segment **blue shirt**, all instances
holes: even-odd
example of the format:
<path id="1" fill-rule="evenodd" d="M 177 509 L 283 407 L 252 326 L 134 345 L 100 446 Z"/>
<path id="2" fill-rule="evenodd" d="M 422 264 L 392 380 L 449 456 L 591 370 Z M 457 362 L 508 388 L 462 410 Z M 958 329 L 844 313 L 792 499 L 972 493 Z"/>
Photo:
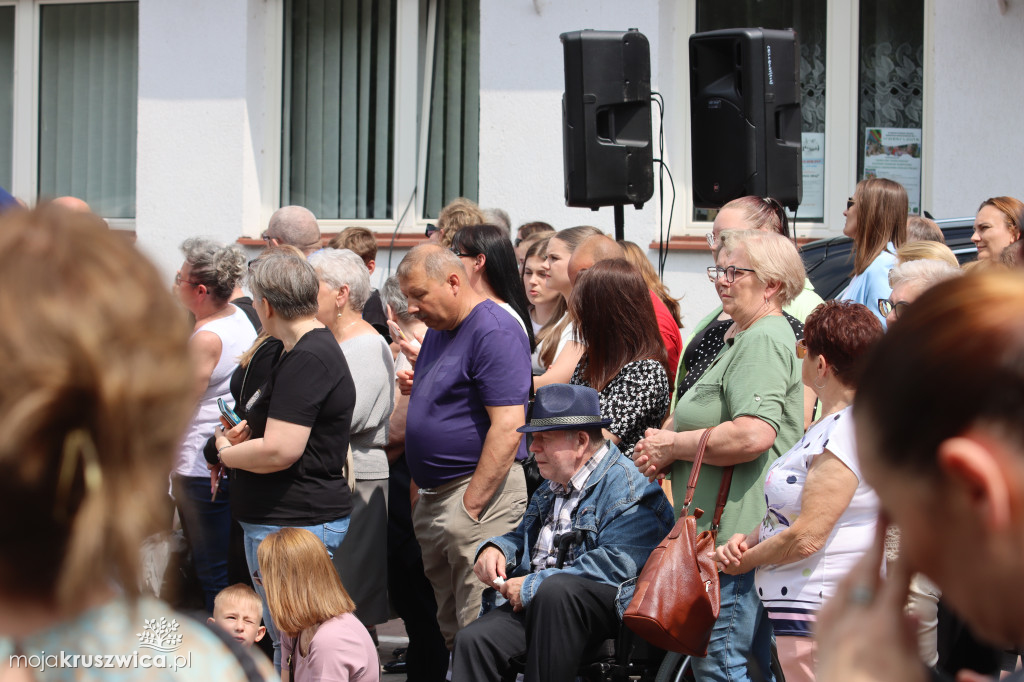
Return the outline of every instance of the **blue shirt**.
<path id="1" fill-rule="evenodd" d="M 840 300 L 851 300 L 864 305 L 881 321 L 884 329 L 886 325 L 885 319 L 878 309 L 878 299 L 888 299 L 891 293 L 888 277 L 889 272 L 896 264 L 895 248 L 890 241 L 886 247 L 869 265 L 863 273 L 854 276 L 845 290 L 836 297 Z"/>
<path id="2" fill-rule="evenodd" d="M 485 407 L 523 405 L 525 411 L 531 379 L 531 364 L 528 340 L 521 327 L 508 313 L 489 299 L 475 306 L 455 331 L 427 330 L 417 361 L 406 423 L 406 458 L 413 479 L 419 487 L 432 488 L 474 473 L 491 422 Z M 526 459 L 525 443 L 521 439 L 516 459 Z"/>

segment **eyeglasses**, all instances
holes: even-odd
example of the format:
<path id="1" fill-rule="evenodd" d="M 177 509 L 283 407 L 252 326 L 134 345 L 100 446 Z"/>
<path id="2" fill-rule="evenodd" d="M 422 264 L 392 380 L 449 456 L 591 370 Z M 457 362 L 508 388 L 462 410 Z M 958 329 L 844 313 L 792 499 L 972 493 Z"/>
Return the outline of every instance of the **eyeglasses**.
<path id="1" fill-rule="evenodd" d="M 796 355 L 798 359 L 803 359 L 808 355 L 808 350 L 805 341 L 802 339 L 796 342 Z"/>
<path id="2" fill-rule="evenodd" d="M 203 283 L 182 279 L 179 271 L 175 276 L 175 285 L 179 286 L 184 283 L 194 286 L 198 286 Z"/>
<path id="3" fill-rule="evenodd" d="M 894 319 L 899 319 L 900 315 L 904 312 L 905 308 L 909 306 L 911 302 L 903 301 L 894 302 L 889 299 L 878 299 L 878 309 L 883 317 L 888 317 L 891 312 Z"/>
<path id="4" fill-rule="evenodd" d="M 856 203 L 853 198 L 854 197 L 850 197 L 847 201 L 847 210 L 851 209 L 855 204 Z"/>
<path id="5" fill-rule="evenodd" d="M 278 239 L 269 235 L 267 230 L 264 230 L 261 234 L 262 240 L 269 246 L 273 245 L 271 240 Z"/>
<path id="6" fill-rule="evenodd" d="M 439 229 L 436 225 L 432 224 L 427 224 L 425 229 L 425 233 L 424 233 L 427 238 L 431 237 L 433 234 L 439 231 Z"/>
<path id="7" fill-rule="evenodd" d="M 458 257 L 475 258 L 475 255 L 467 253 L 460 252 L 457 247 L 453 246 L 449 248 L 451 252 Z"/>
<path id="8" fill-rule="evenodd" d="M 736 267 L 732 265 L 724 268 L 719 266 L 709 266 L 707 269 L 707 274 L 710 281 L 716 283 L 723 274 L 728 284 L 732 284 L 735 280 L 737 272 L 755 272 L 753 269 Z"/>
<path id="9" fill-rule="evenodd" d="M 710 232 L 705 235 L 709 248 L 714 249 L 717 241 L 715 236 L 713 232 Z"/>

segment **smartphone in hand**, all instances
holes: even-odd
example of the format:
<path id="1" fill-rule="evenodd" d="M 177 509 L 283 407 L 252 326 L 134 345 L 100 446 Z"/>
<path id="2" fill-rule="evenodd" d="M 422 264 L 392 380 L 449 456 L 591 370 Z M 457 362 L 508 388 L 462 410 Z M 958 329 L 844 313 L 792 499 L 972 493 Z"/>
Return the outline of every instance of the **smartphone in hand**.
<path id="1" fill-rule="evenodd" d="M 226 423 L 226 428 L 232 428 L 242 421 L 238 416 L 227 404 L 223 398 L 218 398 L 217 402 L 221 417 Z"/>

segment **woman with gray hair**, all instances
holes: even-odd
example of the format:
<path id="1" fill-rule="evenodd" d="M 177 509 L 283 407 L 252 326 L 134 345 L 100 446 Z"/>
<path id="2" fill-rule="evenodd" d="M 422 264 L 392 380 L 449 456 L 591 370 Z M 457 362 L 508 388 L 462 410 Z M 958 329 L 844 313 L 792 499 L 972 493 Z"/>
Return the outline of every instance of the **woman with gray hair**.
<path id="1" fill-rule="evenodd" d="M 252 343 L 256 334 L 244 311 L 228 302 L 244 272 L 246 257 L 238 247 L 223 245 L 206 239 L 190 238 L 180 245 L 185 259 L 175 278 L 175 294 L 195 319 L 189 344 L 194 368 L 193 398 L 197 406 L 178 452 L 171 478 L 172 491 L 184 532 L 191 549 L 195 571 L 203 591 L 206 609 L 212 613 L 215 595 L 228 585 L 228 544 L 231 522 L 227 483 L 218 491 L 220 480 L 212 478 L 202 451 L 219 422 L 218 398 L 233 402 L 229 389 L 230 378 L 237 364 L 237 359 Z"/>
<path id="2" fill-rule="evenodd" d="M 281 341 L 284 352 L 267 379 L 239 410 L 243 420 L 230 430 L 217 429 L 216 446 L 220 463 L 231 470 L 231 511 L 243 528 L 246 561 L 266 610 L 266 595 L 258 573 L 257 547 L 264 537 L 284 527 L 306 528 L 319 538 L 333 556 L 338 550 L 348 530 L 352 501 L 344 470 L 357 391 L 344 356 L 332 332 L 316 319 L 320 286 L 315 270 L 297 250 L 288 246 L 267 251 L 250 265 L 248 284 L 253 293 L 254 305 L 266 332 Z M 280 667 L 280 637 L 271 617 L 265 623 L 274 643 L 276 667 Z"/>
<path id="3" fill-rule="evenodd" d="M 725 334 L 725 343 L 703 375 L 679 400 L 671 417 L 671 430 L 649 429 L 634 449 L 634 462 L 641 472 L 652 479 L 671 469 L 677 514 L 703 431 L 716 426 L 709 439 L 692 507 L 712 511 L 727 470 L 733 476 L 715 544 L 722 545 L 735 534 L 757 526 L 767 511 L 763 487 L 768 467 L 803 436 L 803 395 L 800 364 L 796 355 L 796 337 L 781 309 L 804 289 L 805 270 L 794 243 L 779 234 L 752 230 L 729 230 L 721 233 L 721 246 L 716 256 L 717 265 L 707 270 L 731 323 Z M 746 680 L 769 674 L 771 627 L 755 588 L 752 573 L 720 576 L 721 610 L 706 658 L 694 658 L 693 667 L 698 682 L 723 679 Z M 710 529 L 711 513 L 698 520 L 698 531 Z"/>
<path id="4" fill-rule="evenodd" d="M 359 607 L 356 615 L 368 629 L 389 619 L 387 591 L 387 501 L 389 468 L 385 448 L 388 443 L 388 421 L 394 405 L 395 369 L 390 347 L 373 326 L 362 319 L 362 310 L 371 292 L 369 273 L 362 259 L 351 250 L 326 248 L 312 254 L 308 259 L 319 279 L 318 320 L 331 330 L 347 361 L 354 382 L 358 387 L 351 425 L 350 438 L 356 483 L 349 529 L 341 551 L 335 558 L 342 581 Z"/>
<path id="5" fill-rule="evenodd" d="M 904 310 L 927 290 L 940 283 L 963 275 L 963 271 L 943 261 L 930 259 L 922 259 L 902 263 L 892 268 L 888 275 L 891 292 L 889 298 L 877 300 L 878 310 L 885 318 L 888 325 L 896 321 Z"/>

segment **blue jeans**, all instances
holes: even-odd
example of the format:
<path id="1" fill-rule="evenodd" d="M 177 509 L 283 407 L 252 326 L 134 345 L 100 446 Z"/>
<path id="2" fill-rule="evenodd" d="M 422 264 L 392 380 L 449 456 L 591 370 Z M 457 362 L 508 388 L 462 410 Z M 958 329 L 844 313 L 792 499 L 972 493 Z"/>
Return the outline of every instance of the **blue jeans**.
<path id="1" fill-rule="evenodd" d="M 754 586 L 754 570 L 738 576 L 720 574 L 721 594 L 720 615 L 713 629 L 706 658 L 692 658 L 692 668 L 697 682 L 772 682 L 773 676 L 770 665 L 772 630 L 768 617 Z"/>
<path id="2" fill-rule="evenodd" d="M 221 480 L 216 500 L 211 502 L 211 486 L 209 477 L 186 477 L 174 475 L 172 479 L 172 494 L 177 505 L 182 526 L 192 554 L 194 569 L 203 591 L 206 610 L 212 614 L 215 596 L 228 585 L 228 547 L 232 520 L 229 502 L 229 481 Z"/>
<path id="3" fill-rule="evenodd" d="M 258 546 L 265 537 L 281 529 L 285 526 L 255 524 L 239 522 L 243 530 L 246 560 L 251 575 L 258 570 Z M 323 542 L 332 558 L 335 552 L 341 545 L 349 526 L 349 517 L 347 516 L 329 522 L 307 526 L 292 526 L 310 531 Z M 265 588 L 254 581 L 254 586 L 263 603 L 264 624 L 273 643 L 275 668 L 280 674 L 281 659 L 280 636 L 271 616 L 267 602 Z"/>

